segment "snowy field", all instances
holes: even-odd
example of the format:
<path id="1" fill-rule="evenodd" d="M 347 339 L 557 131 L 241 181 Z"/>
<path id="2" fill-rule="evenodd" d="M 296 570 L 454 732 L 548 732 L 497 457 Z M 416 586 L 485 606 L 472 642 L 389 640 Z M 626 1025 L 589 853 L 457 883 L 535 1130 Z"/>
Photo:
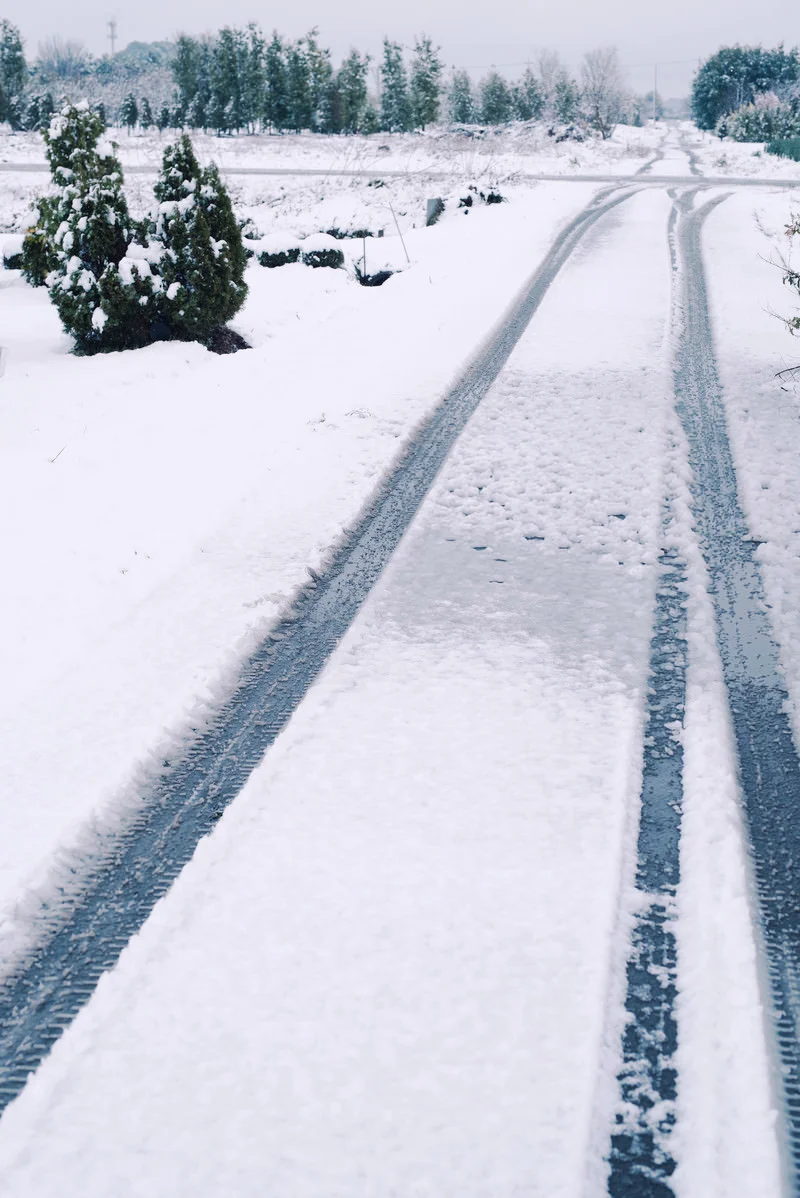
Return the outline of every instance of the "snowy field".
<path id="1" fill-rule="evenodd" d="M 425 417 L 499 321 L 562 227 L 601 190 L 600 182 L 525 182 L 526 173 L 640 175 L 641 188 L 583 239 L 459 442 L 364 609 L 278 743 L 0 1124 L 0 1195 L 16 1198 L 291 1194 L 295 1198 L 591 1197 L 605 1192 L 603 1162 L 615 1105 L 655 575 L 663 498 L 671 491 L 689 567 L 689 671 L 680 917 L 678 1198 L 777 1198 L 780 1188 L 775 1114 L 730 731 L 703 566 L 688 511 L 686 449 L 672 413 L 670 199 L 646 174 L 795 178 L 798 166 L 682 128 L 620 129 L 610 144 L 554 145 L 525 130 L 498 137 L 198 139 L 223 165 L 404 172 L 400 178 L 231 178 L 237 208 L 262 238 L 368 228 L 376 237 L 344 241 L 346 270 L 248 267 L 249 299 L 234 323 L 254 348 L 228 358 L 176 343 L 90 359 L 74 358 L 45 294 L 0 270 L 0 494 L 6 567 L 0 603 L 5 792 L 0 802 L 0 944 L 6 969 L 35 941 L 39 924 L 81 863 L 135 808 L 141 782 L 227 692 L 241 662 L 332 552 Z M 758 552 L 800 738 L 800 384 L 775 374 L 800 356 L 779 318 L 793 307 L 776 263 L 789 249 L 783 232 L 800 192 L 735 189 L 708 219 L 704 239 L 713 326 L 743 504 Z M 37 175 L 0 172 L 0 229 L 21 230 Z M 159 138 L 120 136 L 124 164 L 156 163 Z M 0 163 L 40 161 L 38 138 L 5 136 Z M 359 288 L 352 265 L 366 251 L 368 268 L 399 271 L 381 288 Z M 458 208 L 470 185 L 499 188 L 507 203 Z M 439 193 L 448 203 L 438 226 L 424 228 L 425 200 Z M 131 207 L 146 208 L 148 176 L 128 177 Z"/>

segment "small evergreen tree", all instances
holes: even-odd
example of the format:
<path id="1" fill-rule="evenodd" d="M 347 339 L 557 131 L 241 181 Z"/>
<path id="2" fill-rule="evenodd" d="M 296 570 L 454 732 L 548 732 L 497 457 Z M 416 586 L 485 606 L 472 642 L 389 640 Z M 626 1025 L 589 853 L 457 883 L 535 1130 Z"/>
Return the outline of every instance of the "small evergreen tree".
<path id="1" fill-rule="evenodd" d="M 154 119 L 151 105 L 148 99 L 144 98 L 142 101 L 139 113 L 139 123 L 142 129 L 147 130 L 151 128 L 154 123 Z"/>
<path id="2" fill-rule="evenodd" d="M 227 127 L 226 123 L 227 119 L 226 107 L 219 92 L 212 90 L 210 101 L 206 117 L 208 125 L 219 135 L 226 131 Z"/>
<path id="3" fill-rule="evenodd" d="M 53 184 L 53 194 L 40 203 L 47 243 L 46 253 L 56 262 L 45 281 L 66 331 L 73 335 L 79 352 L 129 348 L 147 343 L 153 312 L 153 282 L 148 262 L 127 259 L 134 232 L 124 197 L 122 171 L 110 145 L 97 148 L 104 127 L 99 116 L 85 104 L 66 106 L 52 121 L 45 137 Z"/>
<path id="4" fill-rule="evenodd" d="M 555 119 L 563 123 L 571 124 L 578 118 L 580 99 L 580 92 L 576 82 L 564 71 L 558 77 L 555 82 L 553 100 Z"/>
<path id="5" fill-rule="evenodd" d="M 252 23 L 248 25 L 241 84 L 243 119 L 250 130 L 254 131 L 263 116 L 265 97 L 265 41 L 258 27 Z"/>
<path id="6" fill-rule="evenodd" d="M 306 36 L 304 40 L 309 96 L 309 128 L 318 131 L 322 130 L 326 117 L 326 99 L 329 95 L 333 74 L 329 51 L 318 44 L 318 30 L 315 26 Z"/>
<path id="7" fill-rule="evenodd" d="M 180 35 L 177 39 L 171 67 L 180 102 L 187 109 L 199 89 L 199 80 L 200 43 L 195 39 L 186 35 Z"/>
<path id="8" fill-rule="evenodd" d="M 496 70 L 492 70 L 481 82 L 481 119 L 484 124 L 491 125 L 499 125 L 508 123 L 513 117 L 513 107 L 511 91 L 506 81 Z"/>
<path id="9" fill-rule="evenodd" d="M 399 43 L 391 42 L 386 37 L 383 44 L 384 52 L 381 73 L 382 90 L 381 99 L 381 127 L 388 132 L 401 132 L 409 130 L 412 124 L 412 116 L 406 71 L 403 59 L 402 48 Z"/>
<path id="10" fill-rule="evenodd" d="M 305 43 L 301 40 L 290 45 L 286 53 L 286 71 L 288 114 L 288 124 L 290 128 L 299 131 L 310 128 L 312 119 L 312 101 L 309 66 Z"/>
<path id="11" fill-rule="evenodd" d="M 266 50 L 265 57 L 265 95 L 264 118 L 267 125 L 273 129 L 279 131 L 289 126 L 289 107 L 286 62 L 283 43 L 276 31 Z"/>
<path id="12" fill-rule="evenodd" d="M 159 110 L 156 122 L 159 132 L 161 133 L 170 126 L 171 112 L 168 104 L 163 104 Z"/>
<path id="13" fill-rule="evenodd" d="M 369 102 L 363 112 L 359 128 L 359 132 L 367 136 L 377 133 L 380 129 L 380 118 L 377 109 Z"/>
<path id="14" fill-rule="evenodd" d="M 411 71 L 410 94 L 414 124 L 422 129 L 438 120 L 441 91 L 441 77 L 443 66 L 439 53 L 440 48 L 434 47 L 430 38 L 426 36 L 416 39 Z"/>
<path id="15" fill-rule="evenodd" d="M 538 120 L 543 114 L 545 103 L 545 96 L 540 83 L 532 69 L 527 67 L 519 82 L 512 90 L 513 105 L 516 118 L 523 121 Z"/>
<path id="16" fill-rule="evenodd" d="M 166 149 L 155 193 L 158 204 L 151 230 L 154 241 L 160 244 L 159 272 L 163 283 L 160 308 L 163 319 L 174 338 L 206 341 L 212 331 L 229 319 L 239 310 L 246 296 L 244 273 L 246 260 L 239 227 L 234 217 L 229 197 L 214 166 L 201 171 L 188 136 L 184 134 L 176 144 Z"/>
<path id="17" fill-rule="evenodd" d="M 354 48 L 343 61 L 339 69 L 336 80 L 340 107 L 338 115 L 338 131 L 354 133 L 360 130 L 368 102 L 367 81 L 367 72 L 370 59 L 368 55 L 362 55 Z"/>
<path id="18" fill-rule="evenodd" d="M 135 97 L 132 93 L 128 93 L 125 97 L 120 108 L 119 117 L 120 123 L 126 127 L 129 135 L 138 122 L 139 114 L 138 106 Z"/>
<path id="19" fill-rule="evenodd" d="M 41 126 L 40 97 L 34 94 L 30 98 L 25 115 L 25 128 L 33 131 L 38 130 Z"/>
<path id="20" fill-rule="evenodd" d="M 194 96 L 187 109 L 186 117 L 187 126 L 192 129 L 202 129 L 206 128 L 207 122 L 207 112 L 201 95 L 199 93 Z"/>
<path id="21" fill-rule="evenodd" d="M 5 98 L 6 112 L 4 117 L 8 120 L 8 112 L 11 102 L 22 95 L 28 76 L 28 70 L 24 55 L 23 43 L 18 29 L 8 19 L 1 19 L 0 24 L 0 90 Z"/>
<path id="22" fill-rule="evenodd" d="M 458 124 L 469 124 L 475 122 L 475 103 L 471 81 L 467 72 L 462 70 L 456 70 L 453 74 L 450 86 L 448 99 L 449 117 L 452 122 Z"/>

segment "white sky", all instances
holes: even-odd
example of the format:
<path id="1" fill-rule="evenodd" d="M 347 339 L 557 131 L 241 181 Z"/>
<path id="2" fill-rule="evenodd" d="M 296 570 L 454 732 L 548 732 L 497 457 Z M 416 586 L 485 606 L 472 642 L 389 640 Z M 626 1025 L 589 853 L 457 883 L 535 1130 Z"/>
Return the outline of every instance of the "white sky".
<path id="1" fill-rule="evenodd" d="M 653 61 L 660 60 L 659 89 L 664 96 L 686 94 L 697 62 L 721 45 L 737 42 L 775 45 L 781 40 L 790 46 L 800 42 L 800 4 L 795 0 L 669 0 L 653 3 L 634 3 L 630 0 L 575 0 L 545 4 L 540 0 L 406 0 L 392 7 L 375 4 L 373 0 L 337 0 L 334 5 L 316 0 L 294 0 L 290 5 L 265 9 L 255 0 L 190 0 L 128 0 L 124 6 L 112 0 L 2 0 L 0 12 L 21 28 L 29 57 L 34 57 L 39 40 L 52 33 L 84 42 L 94 54 L 107 50 L 106 20 L 116 14 L 119 31 L 118 49 L 132 40 L 160 40 L 182 31 L 193 33 L 254 20 L 270 31 L 273 27 L 290 36 L 299 36 L 315 23 L 337 59 L 352 44 L 375 53 L 384 34 L 408 43 L 423 29 L 442 46 L 446 62 L 476 69 L 476 75 L 487 66 L 524 63 L 542 45 L 558 50 L 574 68 L 585 49 L 616 43 L 627 70 L 629 85 L 641 92 L 652 87 Z"/>

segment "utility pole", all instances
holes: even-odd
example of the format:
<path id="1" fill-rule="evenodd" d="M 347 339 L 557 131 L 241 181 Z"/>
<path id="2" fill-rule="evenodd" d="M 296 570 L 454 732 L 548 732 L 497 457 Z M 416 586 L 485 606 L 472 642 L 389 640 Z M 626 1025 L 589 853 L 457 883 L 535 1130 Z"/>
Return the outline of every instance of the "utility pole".
<path id="1" fill-rule="evenodd" d="M 117 23 L 116 18 L 111 18 L 107 24 L 107 31 L 111 46 L 111 56 L 113 57 L 115 53 L 115 48 L 117 37 Z"/>
<path id="2" fill-rule="evenodd" d="M 655 123 L 657 116 L 657 100 L 658 78 L 658 63 L 654 63 L 654 81 L 653 92 L 652 115 L 653 122 Z"/>

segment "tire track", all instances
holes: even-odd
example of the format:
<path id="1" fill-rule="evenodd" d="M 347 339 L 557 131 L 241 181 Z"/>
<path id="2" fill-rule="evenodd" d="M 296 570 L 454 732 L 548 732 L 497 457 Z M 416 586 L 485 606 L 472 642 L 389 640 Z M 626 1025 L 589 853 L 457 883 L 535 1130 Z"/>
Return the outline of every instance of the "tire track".
<path id="1" fill-rule="evenodd" d="M 86 872 L 78 893 L 44 937 L 35 956 L 21 965 L 0 990 L 0 1112 L 21 1091 L 31 1073 L 90 998 L 102 973 L 111 968 L 151 911 L 256 768 L 337 646 L 417 511 L 455 441 L 513 350 L 556 276 L 592 225 L 634 193 L 632 189 L 603 192 L 565 228 L 516 300 L 506 318 L 430 417 L 324 574 L 307 589 L 290 612 L 254 652 L 235 689 L 208 728 L 198 735 L 178 761 L 166 763 L 145 794 L 142 811 L 127 829 L 110 843 L 104 864 Z"/>
<path id="2" fill-rule="evenodd" d="M 740 503 L 714 349 L 701 249 L 702 224 L 724 195 L 692 210 L 692 192 L 677 200 L 676 250 L 682 325 L 679 331 L 675 377 L 677 412 L 689 444 L 692 504 L 696 530 L 708 571 L 717 628 L 717 636 L 737 752 L 739 779 L 751 856 L 769 995 L 765 995 L 776 1042 L 775 1095 L 783 1109 L 784 1168 L 792 1194 L 800 1194 L 800 820 L 800 764 L 788 713 L 788 696 L 769 616 L 754 543 Z"/>
<path id="3" fill-rule="evenodd" d="M 670 542 L 670 503 L 665 508 L 655 615 L 651 645 L 636 880 L 637 904 L 626 973 L 627 988 L 625 1004 L 628 1017 L 622 1043 L 622 1067 L 618 1076 L 620 1096 L 611 1143 L 608 1191 L 614 1198 L 671 1198 L 673 1192 L 667 1183 L 676 1166 L 670 1147 L 670 1136 L 675 1124 L 677 1026 L 674 1009 L 677 986 L 677 944 L 671 926 L 678 883 L 683 786 L 683 752 L 681 738 L 686 692 L 686 565 Z"/>

